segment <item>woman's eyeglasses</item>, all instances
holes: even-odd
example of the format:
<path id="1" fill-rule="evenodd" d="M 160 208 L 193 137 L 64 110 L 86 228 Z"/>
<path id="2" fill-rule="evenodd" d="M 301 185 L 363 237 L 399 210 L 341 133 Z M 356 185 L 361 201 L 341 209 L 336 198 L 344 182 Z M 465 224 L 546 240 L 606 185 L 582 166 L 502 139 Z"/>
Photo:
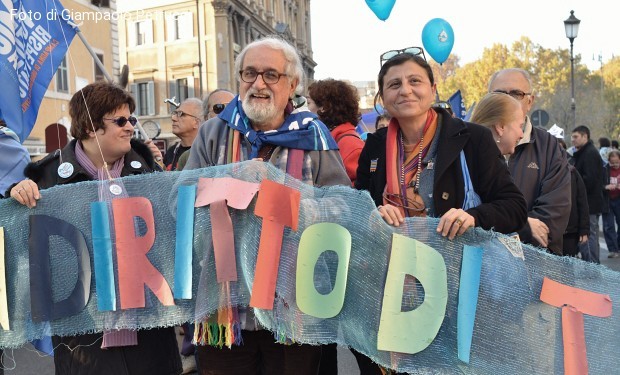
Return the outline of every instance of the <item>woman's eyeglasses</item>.
<path id="1" fill-rule="evenodd" d="M 493 92 L 499 93 L 503 93 L 509 95 L 514 98 L 518 100 L 523 100 L 524 97 L 527 96 L 531 95 L 533 93 L 527 93 L 517 89 L 508 91 L 502 90 L 494 90 Z"/>
<path id="2" fill-rule="evenodd" d="M 415 213 L 419 214 L 423 213 L 426 209 L 425 205 L 421 197 L 418 195 L 415 196 L 420 200 L 414 200 L 403 196 L 399 194 L 389 193 L 385 192 L 383 195 L 383 200 L 391 205 L 412 211 Z"/>
<path id="3" fill-rule="evenodd" d="M 212 107 L 212 112 L 216 114 L 220 114 L 224 109 L 228 103 L 220 103 L 218 104 L 214 104 Z"/>
<path id="4" fill-rule="evenodd" d="M 181 118 L 185 116 L 189 116 L 197 119 L 200 120 L 200 118 L 196 116 L 192 115 L 181 110 L 175 110 L 171 112 L 171 116 L 176 116 L 179 118 Z"/>
<path id="5" fill-rule="evenodd" d="M 136 126 L 137 120 L 135 117 L 131 116 L 128 118 L 121 116 L 122 117 L 114 118 L 103 118 L 103 120 L 107 120 L 112 122 L 115 124 L 120 127 L 124 127 L 128 121 L 132 126 Z"/>
<path id="6" fill-rule="evenodd" d="M 384 63 L 394 57 L 400 54 L 407 54 L 415 56 L 421 56 L 426 62 L 426 58 L 423 49 L 420 47 L 406 47 L 408 48 L 387 51 L 380 55 L 380 64 L 382 67 Z"/>
<path id="7" fill-rule="evenodd" d="M 239 72 L 241 80 L 247 83 L 253 83 L 257 80 L 258 76 L 262 76 L 263 81 L 267 84 L 277 84 L 282 76 L 287 76 L 287 74 L 283 74 L 278 72 L 274 70 L 258 71 L 257 70 L 248 68 L 240 71 Z"/>

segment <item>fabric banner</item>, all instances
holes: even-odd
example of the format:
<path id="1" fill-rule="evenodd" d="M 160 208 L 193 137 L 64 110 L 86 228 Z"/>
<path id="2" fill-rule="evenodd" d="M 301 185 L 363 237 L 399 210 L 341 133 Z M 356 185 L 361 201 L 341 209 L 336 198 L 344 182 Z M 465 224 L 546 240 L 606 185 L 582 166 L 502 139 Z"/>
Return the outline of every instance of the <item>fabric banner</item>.
<path id="1" fill-rule="evenodd" d="M 59 0 L 0 0 L 0 69 L 1 73 L 0 78 L 0 116 L 19 137 L 22 143 L 27 139 L 36 121 L 40 104 L 53 76 L 66 53 L 71 42 L 76 33 L 74 29 L 75 25 L 63 7 Z"/>
<path id="2" fill-rule="evenodd" d="M 99 311 L 93 249 L 93 241 L 112 241 L 113 282 L 121 291 L 119 272 L 119 249 L 133 249 L 113 226 L 122 213 L 110 208 L 112 234 L 93 239 L 90 206 L 97 201 L 99 182 L 87 182 L 43 190 L 36 208 L 30 210 L 11 199 L 0 201 L 0 227 L 4 227 L 6 284 L 10 330 L 0 330 L 0 347 L 16 347 L 44 335 L 47 325 L 54 335 L 67 335 L 116 328 L 146 328 L 176 325 L 211 315 L 227 301 L 236 306 L 249 306 L 252 293 L 263 225 L 277 216 L 283 218 L 281 242 L 273 309 L 254 309 L 258 321 L 278 338 L 313 344 L 334 342 L 356 349 L 386 367 L 413 373 L 509 374 L 514 373 L 542 374 L 561 373 L 572 361 L 565 362 L 563 341 L 573 343 L 570 353 L 586 359 L 590 374 L 617 373 L 617 356 L 612 349 L 620 336 L 618 313 L 620 274 L 599 265 L 551 255 L 520 243 L 510 237 L 477 228 L 450 242 L 436 233 L 437 218 L 410 218 L 399 229 L 387 225 L 380 217 L 368 193 L 346 187 L 312 188 L 264 163 L 251 161 L 232 165 L 189 171 L 160 173 L 122 178 L 122 184 L 135 204 L 140 204 L 140 217 L 133 218 L 140 263 L 148 266 L 135 273 L 146 280 L 138 293 L 144 292 L 142 308 L 131 308 L 132 314 L 123 314 L 121 297 L 116 293 L 116 311 Z M 210 204 L 194 208 L 191 279 L 182 281 L 191 289 L 191 300 L 174 296 L 173 306 L 164 296 L 175 289 L 175 258 L 177 195 L 181 187 L 199 185 L 199 179 L 226 177 L 260 184 L 266 179 L 300 193 L 299 200 L 287 201 L 286 207 L 298 205 L 298 218 L 291 217 L 277 200 L 265 200 L 270 215 L 258 216 L 255 211 L 261 193 L 254 197 L 246 210 L 227 204 L 233 228 L 237 281 L 227 281 L 227 295 L 222 299 L 213 247 L 214 236 Z M 46 263 L 32 258 L 43 245 L 29 242 L 31 225 L 43 216 L 67 223 L 67 231 L 84 237 L 91 264 L 88 268 L 67 234 L 49 229 L 48 249 L 51 278 L 49 290 L 31 291 L 32 267 Z M 31 297 L 48 291 L 55 306 L 71 300 L 86 307 L 70 315 L 48 321 L 32 321 Z M 469 262 L 478 266 L 462 266 L 465 246 L 484 250 Z M 82 302 L 82 294 L 73 291 L 89 284 L 90 298 Z M 218 184 L 230 190 L 227 194 L 245 194 L 243 189 L 236 191 L 228 184 Z M 457 324 L 461 316 L 476 320 L 470 324 Z M 476 301 L 459 301 L 459 295 L 476 297 Z M 458 292 L 462 284 L 467 284 L 472 293 Z M 221 193 L 207 190 L 197 193 L 196 201 L 204 194 Z M 93 270 L 88 284 L 84 267 Z M 461 346 L 461 336 L 471 341 Z M 170 288 L 153 288 L 167 283 Z"/>

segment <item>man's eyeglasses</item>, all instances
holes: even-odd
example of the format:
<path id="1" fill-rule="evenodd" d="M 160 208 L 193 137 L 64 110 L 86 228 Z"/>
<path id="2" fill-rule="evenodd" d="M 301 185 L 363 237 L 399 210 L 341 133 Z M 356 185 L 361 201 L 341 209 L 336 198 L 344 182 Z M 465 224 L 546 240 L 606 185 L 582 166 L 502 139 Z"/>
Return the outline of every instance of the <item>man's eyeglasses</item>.
<path id="1" fill-rule="evenodd" d="M 512 90 L 508 91 L 502 90 L 494 90 L 493 92 L 499 93 L 503 93 L 509 95 L 518 100 L 522 100 L 525 96 L 528 96 L 532 94 L 531 92 L 529 93 L 524 92 L 520 90 Z"/>
<path id="2" fill-rule="evenodd" d="M 426 62 L 426 58 L 423 49 L 420 47 L 406 47 L 408 48 L 387 51 L 380 55 L 380 64 L 382 67 L 384 63 L 394 57 L 400 54 L 407 54 L 415 56 L 421 56 Z"/>
<path id="3" fill-rule="evenodd" d="M 224 109 L 228 103 L 217 103 L 219 104 L 214 104 L 212 107 L 212 112 L 216 114 L 220 114 Z"/>
<path id="4" fill-rule="evenodd" d="M 171 112 L 171 116 L 176 116 L 179 118 L 181 118 L 185 116 L 189 116 L 197 119 L 200 120 L 200 118 L 196 116 L 192 115 L 181 110 L 175 110 Z"/>
<path id="5" fill-rule="evenodd" d="M 257 79 L 259 75 L 262 76 L 263 81 L 267 84 L 277 84 L 282 76 L 287 76 L 289 75 L 280 73 L 275 70 L 258 71 L 254 69 L 246 69 L 239 71 L 241 80 L 247 83 L 254 83 Z"/>
<path id="6" fill-rule="evenodd" d="M 137 120 L 135 117 L 131 116 L 128 118 L 121 116 L 122 117 L 114 118 L 103 118 L 103 120 L 107 120 L 112 122 L 115 124 L 120 127 L 124 127 L 128 121 L 132 126 L 136 126 Z"/>

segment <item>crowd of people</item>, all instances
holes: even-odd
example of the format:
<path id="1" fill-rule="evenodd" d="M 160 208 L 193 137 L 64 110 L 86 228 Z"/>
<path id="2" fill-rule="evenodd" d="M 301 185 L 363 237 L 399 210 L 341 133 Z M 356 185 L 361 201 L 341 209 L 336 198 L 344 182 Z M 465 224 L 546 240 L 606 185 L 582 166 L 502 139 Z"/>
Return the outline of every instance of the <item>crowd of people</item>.
<path id="1" fill-rule="evenodd" d="M 240 88 L 238 94 L 218 89 L 204 99 L 188 98 L 172 111 L 173 133 L 180 139 L 163 154 L 151 140 L 143 143 L 132 140 L 135 103 L 130 94 L 111 83 L 97 82 L 82 88 L 69 102 L 72 140 L 64 149 L 26 166 L 23 152 L 0 158 L 6 165 L 0 168 L 1 194 L 29 207 L 35 207 L 44 188 L 83 181 L 112 179 L 135 174 L 200 168 L 252 160 L 267 162 L 312 186 L 345 185 L 369 192 L 381 217 L 390 225 L 399 226 L 409 217 L 439 217 L 436 232 L 451 240 L 476 227 L 519 236 L 520 240 L 559 255 L 580 256 L 582 260 L 599 263 L 598 231 L 600 218 L 603 214 L 604 234 L 611 257 L 620 257 L 620 235 L 615 226 L 620 224 L 620 151 L 607 139 L 600 139 L 600 150 L 593 145 L 587 125 L 572 129 L 570 149 L 561 139 L 532 124 L 528 115 L 536 98 L 529 73 L 517 68 L 502 69 L 489 77 L 488 90 L 468 122 L 455 117 L 448 106 L 436 104 L 437 83 L 423 50 L 417 47 L 389 51 L 381 55 L 375 104 L 381 103 L 386 112 L 377 118 L 376 131 L 363 140 L 354 129 L 361 116 L 356 88 L 343 80 L 327 79 L 314 82 L 304 92 L 304 68 L 295 47 L 280 38 L 266 37 L 248 44 L 234 60 Z M 60 374 L 180 374 L 183 370 L 173 328 L 131 331 L 123 330 L 54 338 L 56 371 Z M 200 374 L 334 374 L 337 370 L 335 345 L 316 346 L 280 343 L 254 319 L 252 308 L 240 309 L 243 344 L 225 348 L 191 344 L 192 326 L 186 324 L 182 356 L 196 359 Z M 381 374 L 384 370 L 361 353 L 354 352 L 362 374 Z M 0 127 L 1 156 L 7 142 L 17 150 L 24 149 L 7 128 Z"/>

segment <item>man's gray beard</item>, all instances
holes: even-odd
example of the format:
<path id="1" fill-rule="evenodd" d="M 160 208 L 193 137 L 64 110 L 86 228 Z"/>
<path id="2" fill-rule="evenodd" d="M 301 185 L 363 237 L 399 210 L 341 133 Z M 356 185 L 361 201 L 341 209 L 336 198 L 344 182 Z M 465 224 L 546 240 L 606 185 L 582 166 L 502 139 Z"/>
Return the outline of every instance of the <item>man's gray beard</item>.
<path id="1" fill-rule="evenodd" d="M 270 101 L 270 103 L 264 106 L 260 105 L 254 105 L 249 102 L 249 94 L 242 102 L 242 106 L 247 116 L 251 121 L 259 123 L 264 123 L 269 121 L 277 116 L 277 110 L 274 105 L 273 100 Z"/>

